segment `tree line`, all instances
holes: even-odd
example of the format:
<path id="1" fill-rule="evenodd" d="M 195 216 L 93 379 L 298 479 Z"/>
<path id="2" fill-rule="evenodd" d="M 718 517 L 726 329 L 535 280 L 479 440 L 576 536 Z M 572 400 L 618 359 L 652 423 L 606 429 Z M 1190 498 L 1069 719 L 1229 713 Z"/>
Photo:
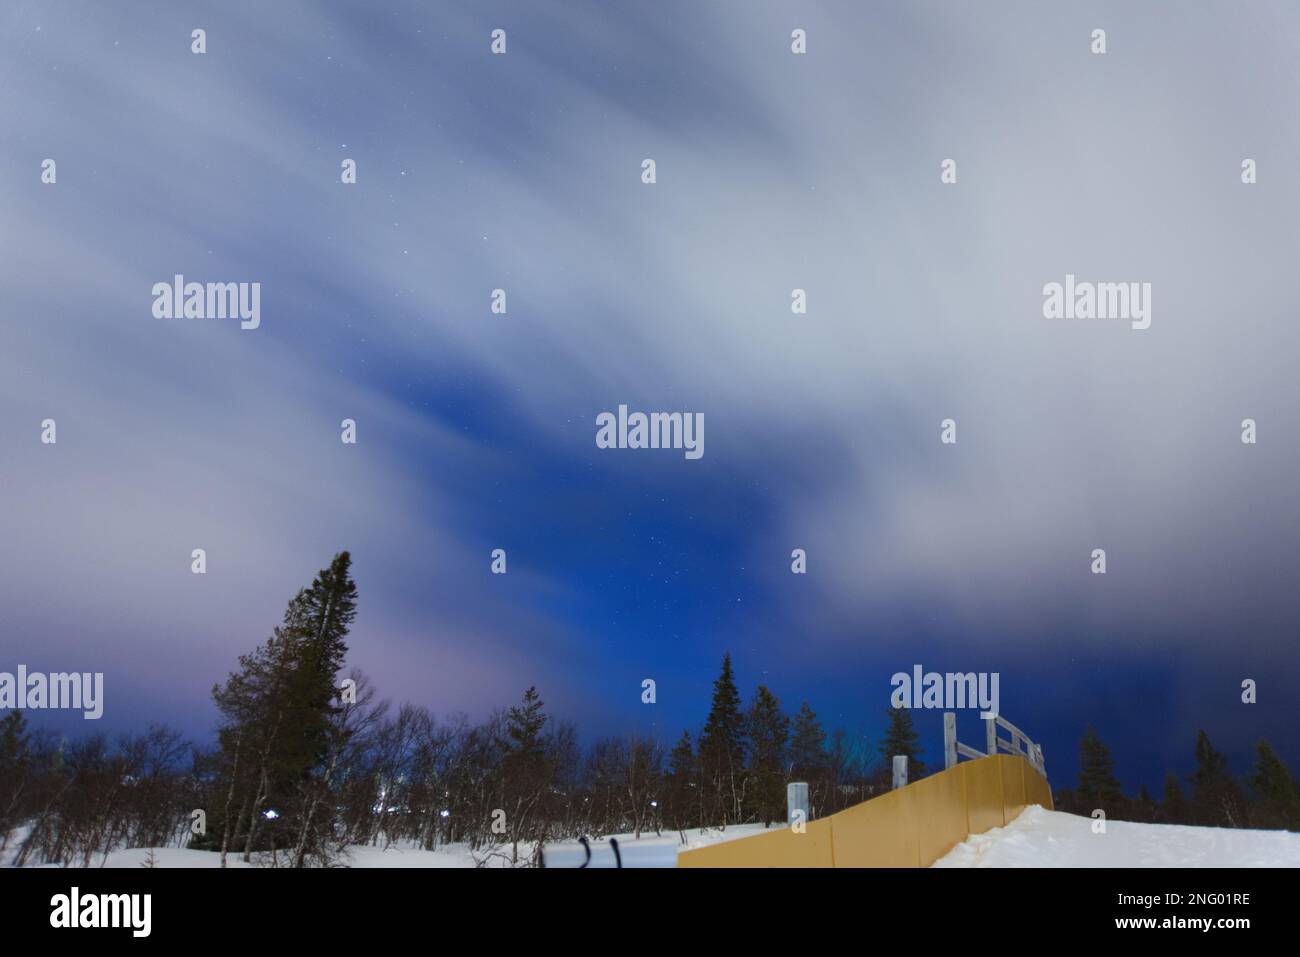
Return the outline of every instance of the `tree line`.
<path id="1" fill-rule="evenodd" d="M 439 720 L 427 707 L 383 701 L 364 673 L 344 669 L 358 601 L 348 552 L 342 552 L 289 602 L 280 625 L 212 691 L 219 719 L 213 744 L 197 746 L 162 726 L 110 741 L 100 734 L 73 743 L 29 729 L 20 711 L 0 719 L 0 861 L 90 866 L 118 847 L 184 846 L 211 851 L 224 867 L 232 859 L 291 867 L 336 865 L 349 845 L 466 846 L 479 863 L 537 864 L 545 843 L 588 835 L 686 833 L 690 828 L 785 822 L 787 782 L 808 782 L 812 817 L 829 815 L 889 788 L 891 758 L 907 754 L 912 781 L 927 773 L 909 711 L 889 708 L 886 731 L 875 749 L 841 729 L 828 732 L 806 700 L 790 714 L 769 686 L 759 685 L 746 705 L 737 688 L 730 655 L 724 656 L 705 721 L 696 736 L 685 730 L 669 749 L 651 735 L 633 733 L 581 742 L 576 726 L 550 716 L 536 687 L 527 689 L 518 703 L 474 722 L 462 714 Z M 1084 740 L 1079 790 L 1057 792 L 1058 808 L 1085 813 L 1102 806 L 1109 817 L 1297 829 L 1297 784 L 1270 748 L 1261 743 L 1260 766 L 1244 790 L 1202 734 L 1192 795 L 1184 800 L 1175 780 L 1162 802 L 1123 798 L 1108 753 L 1090 730 Z"/>
<path id="2" fill-rule="evenodd" d="M 1242 781 L 1229 767 L 1226 756 L 1215 748 L 1204 730 L 1199 730 L 1195 746 L 1195 769 L 1184 783 L 1173 771 L 1167 771 L 1160 799 L 1154 798 L 1143 784 L 1135 797 L 1126 796 L 1115 773 L 1112 755 L 1093 728 L 1088 727 L 1080 744 L 1080 766 L 1077 789 L 1058 789 L 1053 798 L 1058 810 L 1090 816 L 1100 809 L 1107 819 L 1152 823 L 1300 831 L 1300 784 L 1266 739 L 1257 741 L 1253 767 Z"/>

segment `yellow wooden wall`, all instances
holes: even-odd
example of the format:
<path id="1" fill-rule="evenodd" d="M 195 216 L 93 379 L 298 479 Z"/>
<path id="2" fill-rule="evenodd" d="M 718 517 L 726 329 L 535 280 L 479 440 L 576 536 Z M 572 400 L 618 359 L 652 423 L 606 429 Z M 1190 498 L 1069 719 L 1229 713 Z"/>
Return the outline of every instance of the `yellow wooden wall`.
<path id="1" fill-rule="evenodd" d="M 808 823 L 805 833 L 795 833 L 787 828 L 679 853 L 678 867 L 927 867 L 969 836 L 1010 823 L 1028 803 L 1053 809 L 1049 783 L 1021 756 L 999 755 L 968 761 L 825 818 Z"/>

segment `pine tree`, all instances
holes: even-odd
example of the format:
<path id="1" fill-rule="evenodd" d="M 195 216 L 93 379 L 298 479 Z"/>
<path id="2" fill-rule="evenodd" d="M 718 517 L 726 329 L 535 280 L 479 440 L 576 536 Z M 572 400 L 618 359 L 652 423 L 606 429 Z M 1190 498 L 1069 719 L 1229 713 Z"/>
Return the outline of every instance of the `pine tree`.
<path id="1" fill-rule="evenodd" d="M 534 823 L 533 818 L 552 780 L 553 775 L 542 732 L 548 718 L 544 711 L 544 705 L 536 688 L 530 686 L 525 692 L 521 704 L 510 709 L 506 718 L 505 735 L 497 741 L 502 754 L 500 767 L 502 792 L 506 811 L 506 822 L 512 847 L 512 863 L 518 863 L 518 846 Z"/>
<path id="2" fill-rule="evenodd" d="M 1079 805 L 1074 791 L 1070 788 L 1061 787 L 1055 789 L 1053 795 L 1053 803 L 1055 810 L 1065 813 L 1083 815 L 1084 811 Z"/>
<path id="3" fill-rule="evenodd" d="M 26 718 L 21 710 L 12 710 L 0 720 L 0 767 L 7 768 L 15 764 L 25 752 L 28 738 Z"/>
<path id="4" fill-rule="evenodd" d="M 329 719 L 339 711 L 337 680 L 348 651 L 346 640 L 349 629 L 356 616 L 356 587 L 350 576 L 351 555 L 345 550 L 336 555 L 329 567 L 321 571 L 310 587 L 299 593 L 301 641 L 300 660 L 295 671 L 295 698 L 303 709 L 305 746 L 312 750 L 305 756 L 309 761 L 318 758 L 323 747 Z"/>
<path id="5" fill-rule="evenodd" d="M 892 770 L 894 756 L 905 755 L 908 759 L 908 782 L 920 779 L 924 776 L 926 769 L 919 756 L 922 752 L 919 735 L 915 729 L 909 708 L 887 708 L 888 723 L 884 737 L 878 748 L 883 764 L 881 775 L 881 786 L 888 788 L 892 782 Z"/>
<path id="6" fill-rule="evenodd" d="M 828 796 L 825 792 L 830 785 L 827 781 L 830 761 L 826 745 L 826 734 L 816 714 L 805 700 L 793 720 L 787 757 L 789 772 L 789 780 L 807 783 L 809 787 L 810 817 L 817 817 L 818 809 L 826 805 Z"/>
<path id="7" fill-rule="evenodd" d="M 842 728 L 837 728 L 829 735 L 825 796 L 822 815 L 836 812 L 867 798 L 871 790 L 866 772 L 867 760 L 865 738 L 861 745 Z"/>
<path id="8" fill-rule="evenodd" d="M 653 825 L 658 830 L 658 815 L 652 802 L 659 794 L 662 785 L 663 769 L 663 751 L 653 738 L 634 736 L 630 739 L 627 749 L 628 758 L 626 779 L 623 783 L 623 791 L 631 820 L 633 837 L 639 839 L 643 829 Z"/>
<path id="9" fill-rule="evenodd" d="M 1243 827 L 1246 823 L 1244 813 L 1245 802 L 1239 787 L 1228 768 L 1227 758 L 1213 747 L 1206 733 L 1202 729 L 1198 734 L 1196 749 L 1197 769 L 1190 778 L 1193 785 L 1192 810 L 1194 823 L 1209 826 Z"/>
<path id="10" fill-rule="evenodd" d="M 745 769 L 745 745 L 739 695 L 734 679 L 730 654 L 724 654 L 721 675 L 715 680 L 711 708 L 700 739 L 699 750 L 702 784 L 708 793 L 708 806 L 705 813 L 718 815 L 717 822 L 723 826 L 740 821 Z"/>
<path id="11" fill-rule="evenodd" d="M 1080 767 L 1077 800 L 1090 815 L 1092 810 L 1101 809 L 1112 819 L 1124 813 L 1124 800 L 1119 782 L 1114 773 L 1114 763 L 1109 751 L 1092 727 L 1088 725 L 1080 746 Z"/>
<path id="12" fill-rule="evenodd" d="M 1163 800 L 1160 813 L 1162 822 L 1168 824 L 1185 824 L 1190 823 L 1188 806 L 1177 776 L 1170 770 L 1165 777 Z"/>
<path id="13" fill-rule="evenodd" d="M 1266 740 L 1261 739 L 1257 744 L 1255 769 L 1250 779 L 1250 784 L 1257 798 L 1257 806 L 1252 825 L 1268 828 L 1283 828 L 1293 831 L 1300 830 L 1300 786 L 1273 749 Z"/>
<path id="14" fill-rule="evenodd" d="M 505 755 L 502 768 L 509 774 L 526 774 L 540 761 L 543 753 L 542 730 L 548 718 L 544 712 L 544 703 L 535 687 L 530 687 L 525 691 L 521 705 L 510 708 L 507 716 L 506 735 L 501 744 Z"/>
<path id="15" fill-rule="evenodd" d="M 1157 808 L 1145 784 L 1139 787 L 1138 797 L 1132 804 L 1130 810 L 1130 818 L 1136 822 L 1152 823 L 1156 820 Z"/>
<path id="16" fill-rule="evenodd" d="M 240 658 L 240 668 L 212 692 L 223 719 L 219 730 L 221 779 L 211 823 L 219 822 L 220 843 L 223 867 L 227 850 L 242 840 L 244 860 L 249 860 L 261 830 L 272 847 L 300 843 L 304 822 L 296 817 L 296 802 L 300 802 L 327 747 L 330 720 L 337 711 L 337 676 L 347 653 L 346 636 L 356 614 L 356 588 L 350 576 L 350 554 L 344 550 L 289 602 L 282 623 L 262 646 Z M 279 834 L 293 835 L 286 843 L 278 840 Z M 295 859 L 301 860 L 305 850 L 299 845 Z"/>
<path id="17" fill-rule="evenodd" d="M 0 719 L 0 849 L 5 848 L 10 832 L 21 820 L 32 765 L 26 719 L 21 711 L 13 710 Z"/>
<path id="18" fill-rule="evenodd" d="M 225 866 L 227 851 L 242 844 L 244 860 L 248 862 L 267 808 L 281 815 L 283 796 L 305 769 L 298 757 L 302 747 L 293 740 L 296 711 L 289 697 L 298 646 L 293 620 L 297 605 L 291 603 L 284 622 L 260 648 L 239 658 L 240 669 L 229 676 L 224 686 L 213 687 L 213 696 L 223 720 L 218 733 L 224 797 L 210 823 L 221 821 L 221 866 Z"/>
<path id="19" fill-rule="evenodd" d="M 783 771 L 790 721 L 781 711 L 779 701 L 766 686 L 759 685 L 747 717 L 748 736 L 750 743 L 749 791 L 756 818 L 768 826 L 774 820 L 782 820 L 785 804 L 785 781 Z"/>
<path id="20" fill-rule="evenodd" d="M 666 818 L 674 829 L 684 832 L 697 817 L 696 801 L 699 791 L 697 777 L 697 763 L 689 731 L 684 733 L 669 755 L 669 767 L 665 783 Z"/>

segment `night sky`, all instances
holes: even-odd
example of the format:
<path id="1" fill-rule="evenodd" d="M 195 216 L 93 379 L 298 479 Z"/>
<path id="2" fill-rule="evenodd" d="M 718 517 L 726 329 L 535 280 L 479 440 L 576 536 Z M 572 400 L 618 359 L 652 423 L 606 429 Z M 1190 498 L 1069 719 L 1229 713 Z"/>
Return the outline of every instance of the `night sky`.
<path id="1" fill-rule="evenodd" d="M 1052 784 L 1071 787 L 1087 722 L 1110 744 L 1126 791 L 1189 770 L 1200 727 L 1243 773 L 1261 735 L 1300 769 L 1297 637 L 1300 585 L 1300 337 L 1295 304 L 1300 13 L 1294 4 L 881 3 L 39 3 L 16 0 L 0 13 L 0 670 L 104 671 L 104 719 L 33 712 L 36 726 L 115 733 L 160 720 L 206 740 L 217 720 L 209 690 L 278 623 L 288 600 L 341 548 L 352 552 L 360 602 L 349 658 L 390 698 L 481 718 L 536 684 L 552 713 L 592 736 L 638 730 L 672 741 L 702 724 L 723 653 L 731 650 L 745 702 L 765 682 L 791 713 L 806 698 L 828 724 L 876 745 L 896 671 L 999 671 L 1003 714 L 1042 742 Z M 1042 287 L 1065 278 L 1152 283 L 1152 325 L 1043 318 Z M 596 415 L 618 408 L 704 413 L 706 453 L 596 448 Z M 178 274 L 197 282 L 261 282 L 261 323 L 153 318 L 151 286 Z M 916 715 L 932 763 L 942 763 L 938 712 Z M 964 741 L 983 742 L 974 711 L 958 718 Z M 490 574 L 492 549 L 507 550 L 508 575 Z M 1092 29 L 1107 30 L 1107 54 L 1089 53 Z M 794 547 L 807 549 L 808 574 L 790 573 Z M 192 549 L 207 550 L 207 574 L 190 574 Z M 808 53 L 790 53 L 792 29 L 807 30 Z M 40 443 L 43 419 L 57 420 L 58 444 Z M 791 314 L 794 288 L 807 289 L 808 314 Z M 1245 417 L 1258 421 L 1258 444 L 1240 442 Z M 641 703 L 641 679 L 657 681 L 658 703 Z M 494 288 L 508 291 L 506 315 L 489 311 Z M 1089 572 L 1096 547 L 1107 550 L 1107 575 Z M 357 444 L 340 442 L 342 419 L 357 421 Z M 1258 161 L 1258 183 L 1240 181 L 1245 157 Z M 508 32 L 505 56 L 488 48 L 496 27 Z M 192 29 L 206 29 L 207 53 L 191 53 Z M 939 442 L 945 418 L 957 421 L 957 444 Z M 957 160 L 957 183 L 940 183 L 944 159 Z M 43 159 L 57 160 L 57 183 L 41 183 Z M 1246 678 L 1258 681 L 1258 704 L 1241 703 Z M 344 159 L 357 161 L 357 183 L 339 182 Z M 643 159 L 656 160 L 657 183 L 641 182 Z"/>

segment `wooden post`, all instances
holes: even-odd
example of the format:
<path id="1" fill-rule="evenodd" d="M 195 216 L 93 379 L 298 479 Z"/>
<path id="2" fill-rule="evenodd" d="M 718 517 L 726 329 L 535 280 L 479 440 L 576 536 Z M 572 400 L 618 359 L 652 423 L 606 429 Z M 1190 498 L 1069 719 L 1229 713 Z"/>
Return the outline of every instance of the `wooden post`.
<path id="1" fill-rule="evenodd" d="M 944 751 L 945 769 L 954 767 L 958 762 L 956 746 L 957 742 L 956 731 L 956 714 L 952 712 L 944 712 Z"/>
<path id="2" fill-rule="evenodd" d="M 893 790 L 907 785 L 908 781 L 908 757 L 905 755 L 897 755 L 893 757 Z"/>
<path id="3" fill-rule="evenodd" d="M 997 741 L 997 724 L 996 717 L 991 717 L 986 719 L 986 740 L 987 754 L 991 756 L 998 754 Z"/>
<path id="4" fill-rule="evenodd" d="M 806 825 L 810 818 L 809 793 L 809 784 L 802 782 L 792 782 L 787 784 L 787 825 L 794 824 L 796 816 L 795 811 L 802 811 L 802 816 L 800 823 Z"/>

